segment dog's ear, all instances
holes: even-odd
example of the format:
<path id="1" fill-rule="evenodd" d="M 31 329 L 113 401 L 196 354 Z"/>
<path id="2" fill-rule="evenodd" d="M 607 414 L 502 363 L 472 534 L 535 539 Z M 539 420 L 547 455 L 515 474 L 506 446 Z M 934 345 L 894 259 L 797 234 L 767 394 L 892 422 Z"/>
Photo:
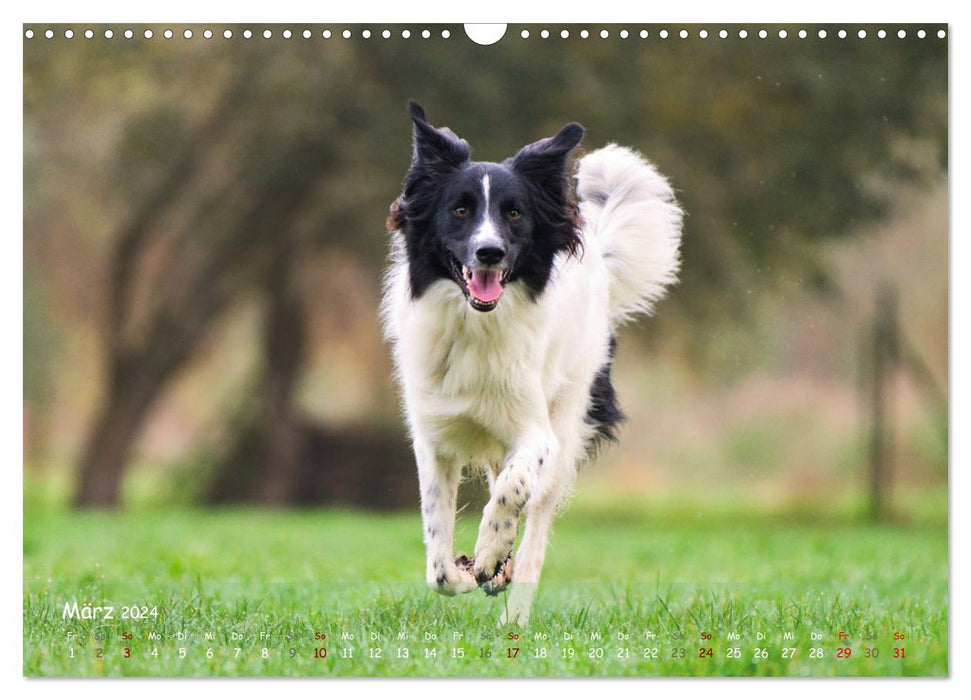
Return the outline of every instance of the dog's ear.
<path id="1" fill-rule="evenodd" d="M 543 182 L 550 178 L 556 179 L 564 177 L 568 155 L 580 142 L 584 134 L 584 129 L 580 124 L 570 123 L 563 127 L 555 136 L 538 141 L 522 148 L 511 160 L 511 167 L 526 177 Z"/>
<path id="2" fill-rule="evenodd" d="M 457 167 L 469 160 L 471 151 L 468 143 L 446 127 L 437 128 L 431 125 L 428 121 L 423 108 L 415 102 L 410 102 L 408 106 L 413 123 L 413 150 L 412 165 L 422 164 L 434 167 L 438 166 Z"/>

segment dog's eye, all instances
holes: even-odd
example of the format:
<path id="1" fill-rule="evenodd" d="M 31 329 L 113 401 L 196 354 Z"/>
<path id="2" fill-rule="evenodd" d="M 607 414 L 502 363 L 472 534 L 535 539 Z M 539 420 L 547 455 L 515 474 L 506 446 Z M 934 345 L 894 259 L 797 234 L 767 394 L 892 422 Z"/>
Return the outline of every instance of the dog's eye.
<path id="1" fill-rule="evenodd" d="M 464 206 L 460 206 L 453 209 L 453 213 L 457 218 L 463 219 L 467 217 L 469 213 L 469 209 Z"/>
<path id="2" fill-rule="evenodd" d="M 509 221 L 516 221 L 521 218 L 521 214 L 519 210 L 514 208 L 509 211 L 506 216 Z"/>

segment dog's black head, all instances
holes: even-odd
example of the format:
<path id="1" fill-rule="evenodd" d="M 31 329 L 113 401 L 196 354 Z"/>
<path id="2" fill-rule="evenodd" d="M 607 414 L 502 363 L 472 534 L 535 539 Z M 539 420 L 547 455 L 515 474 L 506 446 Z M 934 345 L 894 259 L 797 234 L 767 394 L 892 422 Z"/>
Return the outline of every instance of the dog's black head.
<path id="1" fill-rule="evenodd" d="M 479 312 L 495 309 L 505 286 L 518 282 L 526 286 L 533 298 L 543 291 L 551 275 L 555 255 L 563 251 L 575 253 L 580 245 L 577 209 L 570 193 L 568 177 L 568 153 L 579 144 L 585 130 L 577 123 L 568 124 L 552 137 L 530 144 L 502 164 L 470 161 L 470 145 L 447 128 L 433 128 L 420 105 L 411 102 L 409 109 L 414 125 L 414 147 L 411 165 L 405 178 L 402 195 L 392 205 L 388 228 L 401 231 L 406 243 L 412 295 L 418 299 L 437 279 L 452 279 L 464 293 L 470 305 Z"/>

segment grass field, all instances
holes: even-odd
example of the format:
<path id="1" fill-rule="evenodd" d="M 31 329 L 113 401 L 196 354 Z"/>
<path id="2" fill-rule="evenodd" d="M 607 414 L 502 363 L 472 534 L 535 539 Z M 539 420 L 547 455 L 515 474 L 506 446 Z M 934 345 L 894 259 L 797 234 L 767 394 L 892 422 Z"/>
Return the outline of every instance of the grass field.
<path id="1" fill-rule="evenodd" d="M 145 675 L 156 676 L 585 675 L 947 675 L 948 612 L 946 503 L 939 499 L 936 518 L 875 527 L 832 514 L 821 519 L 811 507 L 789 516 L 737 503 L 715 508 L 666 503 L 620 505 L 580 501 L 558 523 L 529 629 L 495 627 L 503 600 L 475 593 L 451 600 L 436 595 L 422 585 L 423 558 L 417 514 L 377 514 L 328 510 L 291 512 L 144 509 L 114 513 L 72 513 L 56 508 L 27 508 L 24 526 L 24 674 L 34 676 Z M 115 606 L 113 619 L 64 619 L 65 605 Z M 475 538 L 474 518 L 460 519 L 458 547 L 468 552 Z M 126 606 L 146 617 L 122 620 Z"/>

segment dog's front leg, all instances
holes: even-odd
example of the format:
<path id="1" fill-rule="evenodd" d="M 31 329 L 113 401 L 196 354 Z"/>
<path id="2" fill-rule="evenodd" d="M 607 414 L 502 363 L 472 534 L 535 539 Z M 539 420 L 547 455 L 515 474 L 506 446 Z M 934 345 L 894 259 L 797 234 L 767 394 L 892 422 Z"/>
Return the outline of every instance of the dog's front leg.
<path id="1" fill-rule="evenodd" d="M 453 544 L 457 492 L 461 466 L 443 462 L 430 445 L 417 439 L 414 446 L 419 479 L 424 542 L 426 549 L 426 583 L 438 592 L 450 596 L 471 591 L 476 588 L 476 582 L 468 571 L 459 568 L 454 561 Z"/>
<path id="2" fill-rule="evenodd" d="M 532 603 L 536 593 L 546 553 L 548 537 L 558 506 L 571 492 L 577 473 L 577 465 L 586 455 L 583 436 L 576 429 L 585 416 L 587 408 L 587 392 L 577 386 L 572 394 L 563 395 L 557 405 L 557 411 L 551 418 L 554 432 L 559 438 L 559 448 L 555 459 L 547 460 L 539 474 L 526 509 L 526 523 L 519 547 L 515 555 L 515 568 L 512 585 L 499 626 L 509 623 L 528 624 Z"/>
<path id="3" fill-rule="evenodd" d="M 556 438 L 549 429 L 533 430 L 520 441 L 505 462 L 504 467 L 495 480 L 490 499 L 484 508 L 475 549 L 474 577 L 487 593 L 495 594 L 504 588 L 512 575 L 510 558 L 518 527 L 519 518 L 533 491 L 543 464 L 553 459 L 557 450 Z"/>
<path id="4" fill-rule="evenodd" d="M 499 623 L 500 627 L 511 622 L 524 626 L 528 624 L 532 603 L 535 596 L 545 556 L 548 536 L 555 513 L 556 500 L 542 497 L 535 492 L 527 509 L 525 527 L 519 548 L 515 554 L 516 568 L 510 593 Z"/>

